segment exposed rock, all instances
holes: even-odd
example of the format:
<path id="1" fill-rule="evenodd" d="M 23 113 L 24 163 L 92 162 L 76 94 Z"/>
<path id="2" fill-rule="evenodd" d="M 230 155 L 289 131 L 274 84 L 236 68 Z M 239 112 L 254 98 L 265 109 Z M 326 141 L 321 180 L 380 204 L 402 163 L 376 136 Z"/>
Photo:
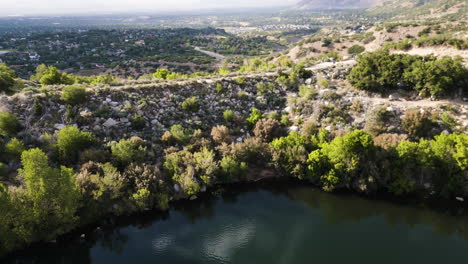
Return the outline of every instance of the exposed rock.
<path id="1" fill-rule="evenodd" d="M 118 122 L 111 118 L 109 118 L 104 124 L 103 122 L 103 126 L 107 128 L 113 127 L 117 125 L 118 123 Z"/>

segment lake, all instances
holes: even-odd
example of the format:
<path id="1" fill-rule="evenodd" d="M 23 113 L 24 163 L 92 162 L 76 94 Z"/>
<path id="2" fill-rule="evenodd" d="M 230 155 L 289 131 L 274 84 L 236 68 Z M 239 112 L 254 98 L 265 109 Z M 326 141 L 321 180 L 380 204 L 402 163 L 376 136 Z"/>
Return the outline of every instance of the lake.
<path id="1" fill-rule="evenodd" d="M 468 263 L 468 218 L 460 208 L 448 211 L 428 209 L 423 206 L 407 206 L 389 202 L 370 200 L 350 195 L 328 194 L 312 187 L 295 184 L 263 184 L 255 187 L 235 187 L 217 191 L 217 195 L 206 195 L 194 201 L 179 202 L 167 213 L 156 212 L 138 216 L 126 217 L 111 225 L 103 224 L 84 233 L 86 238 L 80 238 L 80 234 L 70 235 L 59 242 L 35 246 L 20 253 L 6 262 L 31 263 L 173 263 L 325 263 L 393 263 Z"/>

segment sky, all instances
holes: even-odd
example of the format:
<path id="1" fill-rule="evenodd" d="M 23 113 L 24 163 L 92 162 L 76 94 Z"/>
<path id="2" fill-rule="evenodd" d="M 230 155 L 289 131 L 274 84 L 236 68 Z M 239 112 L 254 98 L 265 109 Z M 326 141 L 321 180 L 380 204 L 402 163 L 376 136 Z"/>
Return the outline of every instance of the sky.
<path id="1" fill-rule="evenodd" d="M 223 9 L 234 8 L 257 7 L 270 7 L 291 5 L 299 0 L 12 0 L 0 0 L 0 15 L 23 15 L 46 14 L 64 14 L 91 13 L 95 14 L 100 13 L 116 13 L 147 12 L 180 11 L 193 11 L 203 9 Z"/>

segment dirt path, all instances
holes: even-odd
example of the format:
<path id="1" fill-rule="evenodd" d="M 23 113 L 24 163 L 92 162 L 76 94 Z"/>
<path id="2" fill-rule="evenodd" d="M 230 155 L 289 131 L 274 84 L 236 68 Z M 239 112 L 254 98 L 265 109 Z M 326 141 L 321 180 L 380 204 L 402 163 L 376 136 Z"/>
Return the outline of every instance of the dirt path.
<path id="1" fill-rule="evenodd" d="M 218 60 L 223 60 L 227 57 L 223 55 L 215 52 L 209 51 L 204 50 L 199 47 L 194 47 L 195 50 L 203 53 L 209 56 L 217 59 Z"/>
<path id="2" fill-rule="evenodd" d="M 317 64 L 308 68 L 305 69 L 313 71 L 316 70 L 321 70 L 334 67 L 339 67 L 344 66 L 346 67 L 355 65 L 357 63 L 356 60 L 346 60 L 348 61 L 334 62 L 325 62 Z"/>

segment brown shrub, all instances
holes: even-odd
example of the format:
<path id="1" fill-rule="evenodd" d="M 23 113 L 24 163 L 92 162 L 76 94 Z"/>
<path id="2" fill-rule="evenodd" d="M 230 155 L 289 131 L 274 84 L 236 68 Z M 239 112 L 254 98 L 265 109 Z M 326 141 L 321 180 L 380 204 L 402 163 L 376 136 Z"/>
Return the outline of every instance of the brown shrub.
<path id="1" fill-rule="evenodd" d="M 211 133 L 212 138 L 213 140 L 216 144 L 229 143 L 231 142 L 231 138 L 229 128 L 225 127 L 227 126 L 219 125 L 221 126 L 216 126 L 212 128 Z"/>
<path id="2" fill-rule="evenodd" d="M 430 118 L 430 113 L 423 110 L 416 109 L 412 110 L 408 110 L 405 114 L 404 118 L 402 120 L 401 124 L 402 130 L 408 134 L 411 139 L 417 139 L 422 137 L 426 137 L 430 136 L 432 129 L 434 125 Z"/>
<path id="3" fill-rule="evenodd" d="M 277 120 L 269 119 L 262 119 L 257 122 L 253 131 L 254 135 L 264 141 L 268 142 L 272 140 L 273 138 L 280 137 L 283 133 L 282 129 L 279 122 Z"/>
<path id="4" fill-rule="evenodd" d="M 393 147 L 396 147 L 402 141 L 407 139 L 407 135 L 403 134 L 386 133 L 378 136 L 374 138 L 374 141 L 375 145 L 387 150 Z"/>
<path id="5" fill-rule="evenodd" d="M 304 122 L 300 130 L 300 134 L 306 137 L 308 137 L 314 135 L 318 133 L 318 128 L 316 122 L 313 120 L 306 120 L 308 121 Z"/>

